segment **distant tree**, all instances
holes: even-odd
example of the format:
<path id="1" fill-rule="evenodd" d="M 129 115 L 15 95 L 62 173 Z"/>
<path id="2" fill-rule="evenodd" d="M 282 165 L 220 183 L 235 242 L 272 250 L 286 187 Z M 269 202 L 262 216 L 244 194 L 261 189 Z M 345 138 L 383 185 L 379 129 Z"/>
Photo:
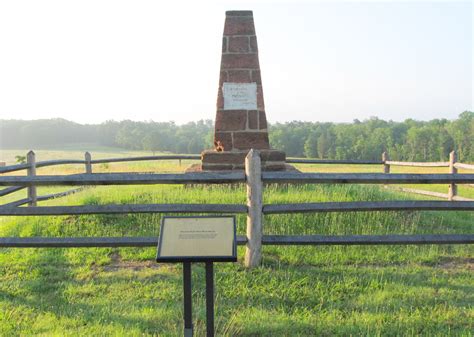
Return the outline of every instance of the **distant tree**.
<path id="1" fill-rule="evenodd" d="M 466 111 L 459 115 L 458 119 L 450 123 L 447 127 L 447 129 L 452 138 L 454 142 L 454 148 L 457 152 L 459 161 L 467 161 L 469 160 L 474 161 L 474 112 Z"/>
<path id="2" fill-rule="evenodd" d="M 319 137 L 317 141 L 317 151 L 320 159 L 322 159 L 326 158 L 329 150 L 330 145 L 330 141 L 328 136 L 326 132 L 323 132 Z"/>
<path id="3" fill-rule="evenodd" d="M 436 119 L 429 121 L 419 121 L 408 119 L 402 122 L 386 121 L 374 117 L 361 121 L 356 119 L 351 123 L 327 123 L 294 121 L 269 125 L 269 137 L 271 146 L 276 149 L 285 151 L 288 156 L 302 156 L 335 159 L 380 159 L 382 151 L 387 151 L 390 157 L 395 160 L 433 161 L 446 160 L 450 151 L 456 150 L 459 162 L 474 162 L 474 112 L 464 111 L 456 120 Z M 94 144 L 119 147 L 132 150 L 165 151 L 176 153 L 197 153 L 213 147 L 214 123 L 210 119 L 178 125 L 173 122 L 135 121 L 129 120 L 119 121 L 107 121 L 98 125 L 83 125 L 62 119 L 49 119 L 47 120 L 0 120 L 0 147 L 4 149 L 49 147 L 69 143 Z"/>
<path id="4" fill-rule="evenodd" d="M 159 151 L 162 144 L 162 141 L 160 133 L 156 130 L 153 131 L 148 133 L 144 136 L 142 143 L 144 150 L 151 151 L 154 156 L 156 152 Z"/>
<path id="5" fill-rule="evenodd" d="M 317 158 L 318 154 L 318 150 L 317 145 L 318 138 L 316 134 L 315 133 L 311 133 L 306 140 L 304 144 L 304 153 L 307 158 Z"/>

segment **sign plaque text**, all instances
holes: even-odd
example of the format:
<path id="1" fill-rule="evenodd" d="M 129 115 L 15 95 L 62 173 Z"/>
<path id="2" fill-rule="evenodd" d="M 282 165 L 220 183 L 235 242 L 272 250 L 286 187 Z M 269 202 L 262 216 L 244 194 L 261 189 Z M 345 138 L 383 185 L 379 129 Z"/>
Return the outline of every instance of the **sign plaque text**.
<path id="1" fill-rule="evenodd" d="M 224 110 L 257 110 L 257 87 L 256 83 L 236 83 L 224 82 L 223 84 Z"/>
<path id="2" fill-rule="evenodd" d="M 211 216 L 207 217 L 163 217 L 161 227 L 157 257 L 157 262 L 179 262 L 236 261 L 236 240 L 235 217 L 231 216 Z"/>

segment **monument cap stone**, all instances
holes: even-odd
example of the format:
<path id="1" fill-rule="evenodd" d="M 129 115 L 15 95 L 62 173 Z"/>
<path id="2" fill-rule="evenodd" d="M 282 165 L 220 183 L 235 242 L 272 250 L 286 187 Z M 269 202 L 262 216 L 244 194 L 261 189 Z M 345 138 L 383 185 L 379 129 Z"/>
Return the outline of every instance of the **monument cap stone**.
<path id="1" fill-rule="evenodd" d="M 227 11 L 223 35 L 219 85 L 217 99 L 214 139 L 215 149 L 202 152 L 202 170 L 211 170 L 242 169 L 247 152 L 252 148 L 261 151 L 263 169 L 285 169 L 285 152 L 270 149 L 263 93 L 257 41 L 252 11 Z"/>

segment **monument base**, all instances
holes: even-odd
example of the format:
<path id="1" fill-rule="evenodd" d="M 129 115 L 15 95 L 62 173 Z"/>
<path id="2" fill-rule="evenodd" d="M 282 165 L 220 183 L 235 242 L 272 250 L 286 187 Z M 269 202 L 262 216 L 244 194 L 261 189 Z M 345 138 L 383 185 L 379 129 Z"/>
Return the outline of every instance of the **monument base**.
<path id="1" fill-rule="evenodd" d="M 202 165 L 200 164 L 194 164 L 185 169 L 185 173 L 191 173 L 210 172 L 218 172 L 215 170 L 203 170 Z M 279 170 L 277 171 L 294 172 L 300 172 L 298 169 L 293 166 L 289 164 L 285 163 L 284 169 L 283 170 Z M 233 172 L 237 170 L 244 171 L 244 169 L 237 169 L 233 170 L 223 170 L 219 172 Z M 266 171 L 270 171 L 272 170 L 268 170 Z M 191 185 L 186 185 L 189 186 Z"/>
<path id="2" fill-rule="evenodd" d="M 195 165 L 188 170 L 193 171 L 219 171 L 240 170 L 244 170 L 245 166 L 245 158 L 249 151 L 224 151 L 220 152 L 213 150 L 206 150 L 201 153 L 201 157 L 202 165 Z M 288 170 L 288 165 L 285 163 L 286 157 L 285 153 L 281 151 L 267 149 L 269 150 L 259 150 L 262 164 L 262 170 L 267 171 L 284 171 Z"/>

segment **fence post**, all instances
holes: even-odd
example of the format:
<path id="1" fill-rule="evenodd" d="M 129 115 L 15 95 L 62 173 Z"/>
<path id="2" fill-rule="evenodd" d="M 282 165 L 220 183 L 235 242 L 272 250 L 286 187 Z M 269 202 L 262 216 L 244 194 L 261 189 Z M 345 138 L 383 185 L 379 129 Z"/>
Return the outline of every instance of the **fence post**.
<path id="1" fill-rule="evenodd" d="M 29 164 L 29 166 L 27 170 L 27 176 L 36 176 L 36 165 L 35 154 L 31 149 L 27 154 L 27 164 Z M 27 190 L 27 196 L 29 200 L 28 202 L 28 206 L 37 206 L 37 191 L 36 186 L 32 185 L 34 186 L 29 186 Z"/>
<path id="2" fill-rule="evenodd" d="M 247 219 L 247 228 L 246 232 L 247 236 L 247 242 L 245 256 L 245 267 L 250 268 L 260 265 L 262 254 L 261 250 L 263 233 L 262 229 L 263 225 L 262 200 L 263 186 L 261 174 L 261 160 L 259 151 L 251 149 L 245 159 L 245 169 L 247 189 L 247 204 L 248 208 Z"/>
<path id="3" fill-rule="evenodd" d="M 383 173 L 385 174 L 389 174 L 390 172 L 390 165 L 385 162 L 389 161 L 389 157 L 387 153 L 387 152 L 384 151 L 382 154 L 383 169 Z M 388 188 L 388 186 L 387 184 L 383 184 L 384 188 Z"/>
<path id="4" fill-rule="evenodd" d="M 457 173 L 457 169 L 455 166 L 455 164 L 457 160 L 456 152 L 452 151 L 451 153 L 450 151 L 449 164 L 450 174 L 455 174 Z M 448 200 L 452 202 L 457 195 L 457 185 L 453 183 L 452 182 L 449 186 L 448 195 Z"/>
<path id="5" fill-rule="evenodd" d="M 85 158 L 85 173 L 87 174 L 91 174 L 92 172 L 91 155 L 89 152 L 85 152 L 84 156 Z"/>

